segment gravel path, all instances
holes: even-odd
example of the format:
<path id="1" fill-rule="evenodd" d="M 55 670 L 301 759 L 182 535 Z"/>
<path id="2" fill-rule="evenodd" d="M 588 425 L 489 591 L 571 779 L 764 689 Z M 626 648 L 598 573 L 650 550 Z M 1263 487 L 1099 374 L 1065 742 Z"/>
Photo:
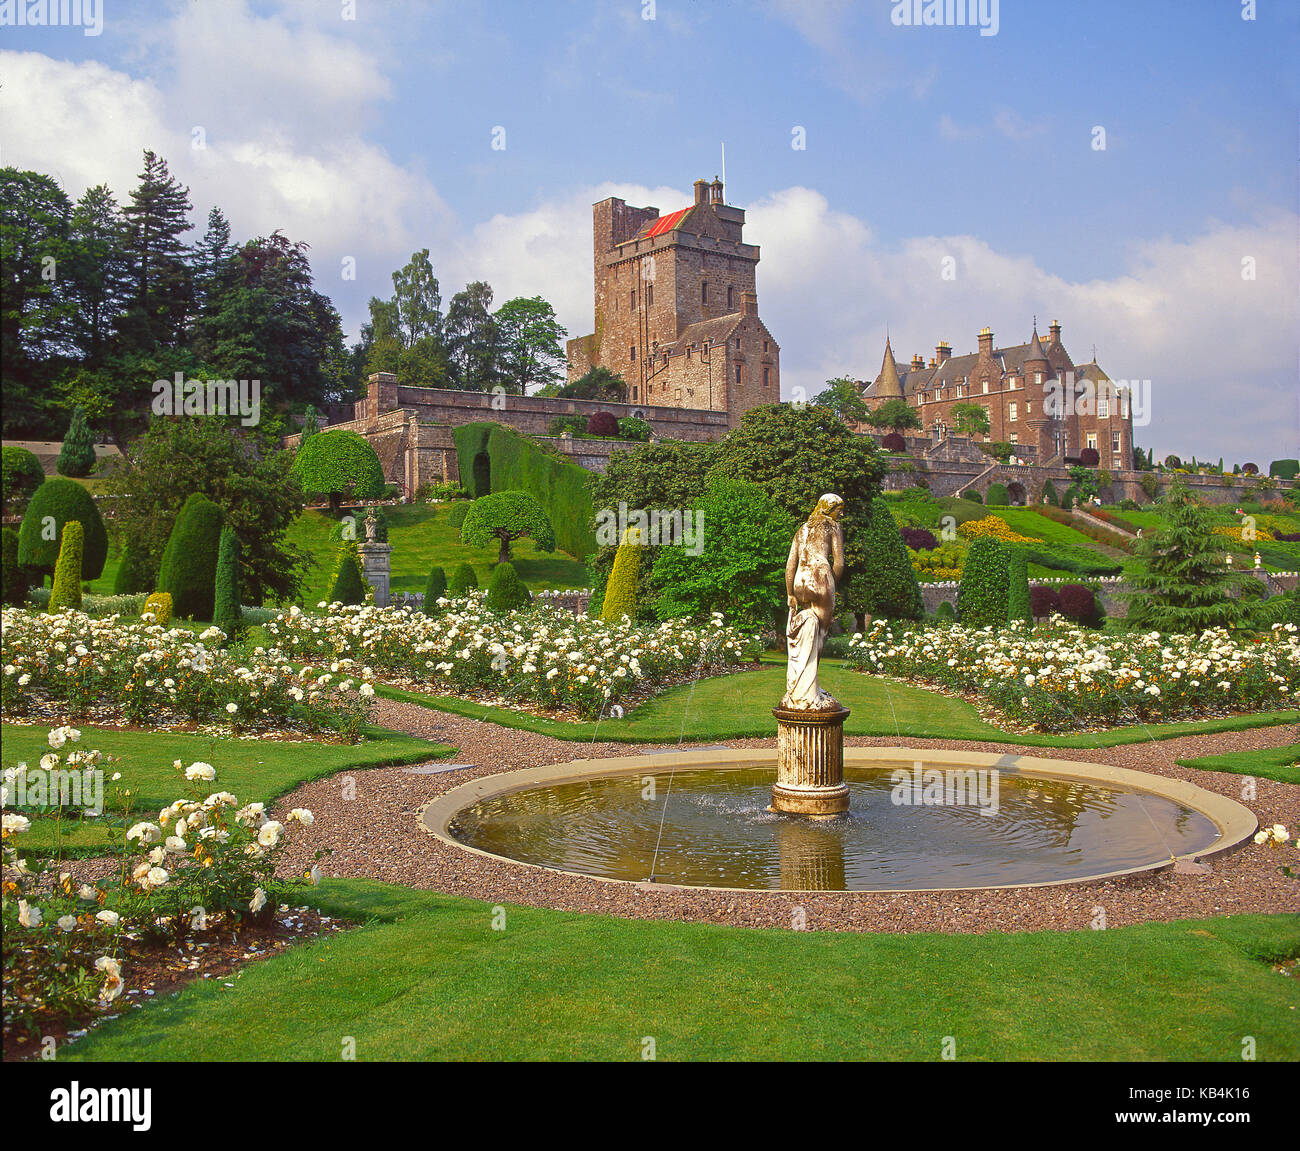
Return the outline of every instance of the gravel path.
<path id="1" fill-rule="evenodd" d="M 320 865 L 327 875 L 362 877 L 489 901 L 653 919 L 687 920 L 757 927 L 788 927 L 801 907 L 811 930 L 975 932 L 1089 928 L 1099 907 L 1109 926 L 1248 912 L 1300 912 L 1300 884 L 1279 874 L 1282 855 L 1270 848 L 1249 843 L 1211 859 L 1209 874 L 1174 874 L 1171 869 L 1107 881 L 1049 887 L 930 893 L 839 892 L 797 895 L 778 891 L 732 892 L 638 887 L 561 874 L 479 856 L 447 845 L 417 826 L 416 812 L 425 802 L 473 778 L 521 768 L 578 759 L 639 755 L 650 745 L 568 742 L 391 700 L 378 701 L 377 723 L 458 748 L 455 762 L 477 764 L 476 769 L 416 776 L 396 767 L 363 770 L 303 785 L 278 805 L 282 813 L 297 805 L 312 809 L 316 823 L 295 833 L 284 864 L 286 873 L 310 867 L 317 849 L 331 849 Z M 1177 759 L 1290 744 L 1300 740 L 1300 724 L 1182 738 L 1099 750 L 1014 748 L 1026 755 L 1093 761 L 1180 779 L 1241 801 L 1242 777 L 1178 767 Z M 1256 799 L 1244 803 L 1265 826 L 1281 822 L 1293 828 L 1300 816 L 1300 786 L 1258 779 Z M 908 738 L 906 746 L 1006 752 L 1005 744 Z M 850 746 L 892 746 L 897 741 L 881 737 L 849 737 Z M 727 747 L 775 747 L 775 739 L 727 740 Z M 344 798 L 348 778 L 353 798 Z"/>

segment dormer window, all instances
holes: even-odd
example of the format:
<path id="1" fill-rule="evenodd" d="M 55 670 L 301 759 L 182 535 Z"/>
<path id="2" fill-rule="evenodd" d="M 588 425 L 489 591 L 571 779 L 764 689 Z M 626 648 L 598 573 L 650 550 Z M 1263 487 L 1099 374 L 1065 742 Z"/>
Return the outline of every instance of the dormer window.
<path id="1" fill-rule="evenodd" d="M 985 395 L 989 392 L 989 384 L 987 379 L 982 380 L 982 390 Z"/>

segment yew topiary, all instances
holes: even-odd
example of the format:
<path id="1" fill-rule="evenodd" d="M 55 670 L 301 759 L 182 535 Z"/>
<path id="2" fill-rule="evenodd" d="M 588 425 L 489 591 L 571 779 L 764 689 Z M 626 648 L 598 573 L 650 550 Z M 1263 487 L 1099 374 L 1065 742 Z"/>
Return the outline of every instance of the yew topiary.
<path id="1" fill-rule="evenodd" d="M 108 551 L 108 535 L 94 499 L 86 488 L 72 480 L 56 477 L 43 482 L 31 496 L 19 532 L 19 562 L 44 574 L 53 572 L 59 553 L 61 534 L 65 523 L 75 520 L 83 526 L 83 544 L 81 580 L 93 581 L 102 574 Z"/>
<path id="2" fill-rule="evenodd" d="M 331 511 L 337 514 L 345 497 L 353 500 L 378 499 L 384 495 L 386 484 L 381 463 L 370 443 L 357 433 L 346 429 L 314 433 L 301 442 L 291 469 L 304 493 L 328 498 Z"/>
<path id="3" fill-rule="evenodd" d="M 365 602 L 365 589 L 358 557 L 355 548 L 344 547 L 341 557 L 338 572 L 330 596 L 330 601 L 346 605 L 359 605 Z"/>
<path id="4" fill-rule="evenodd" d="M 634 620 L 636 616 L 636 594 L 642 550 L 636 528 L 629 528 L 618 548 L 605 589 L 600 618 L 608 622 L 618 622 L 625 616 Z"/>
<path id="5" fill-rule="evenodd" d="M 56 468 L 60 475 L 75 477 L 83 477 L 88 476 L 95 462 L 94 437 L 81 407 L 77 406 L 74 411 L 57 460 Z"/>
<path id="6" fill-rule="evenodd" d="M 1033 616 L 1028 578 L 1028 561 L 1025 551 L 1016 548 L 1011 554 L 1009 560 L 1008 617 L 1009 622 L 1021 621 L 1032 624 Z"/>
<path id="7" fill-rule="evenodd" d="M 873 501 L 865 543 L 867 563 L 865 578 L 865 609 L 870 615 L 892 619 L 921 620 L 924 615 L 924 605 L 916 574 L 902 536 L 885 500 L 879 497 Z"/>
<path id="8" fill-rule="evenodd" d="M 74 520 L 64 524 L 59 553 L 54 574 L 53 588 L 47 610 L 51 613 L 80 608 L 82 600 L 81 578 L 82 556 L 84 535 L 82 525 Z"/>
<path id="9" fill-rule="evenodd" d="M 208 620 L 213 618 L 218 549 L 222 530 L 223 514 L 219 506 L 200 493 L 194 493 L 186 501 L 178 515 L 162 557 L 159 573 L 159 589 L 172 597 L 174 617 Z"/>
<path id="10" fill-rule="evenodd" d="M 486 598 L 486 604 L 492 611 L 505 612 L 527 605 L 531 598 L 519 577 L 513 565 L 509 563 L 500 563 L 495 567 L 490 578 Z"/>
<path id="11" fill-rule="evenodd" d="M 240 541 L 233 528 L 228 525 L 221 530 L 218 550 L 214 594 L 214 607 L 213 622 L 232 640 L 245 631 L 240 600 L 239 577 Z"/>
<path id="12" fill-rule="evenodd" d="M 427 615 L 436 615 L 440 611 L 437 601 L 447 595 L 448 583 L 445 571 L 441 566 L 433 566 L 430 571 L 425 587 L 423 603 L 423 612 Z"/>
<path id="13" fill-rule="evenodd" d="M 462 563 L 454 571 L 448 585 L 448 593 L 451 598 L 462 598 L 471 591 L 479 587 L 478 578 L 472 566 L 467 563 Z"/>
<path id="14" fill-rule="evenodd" d="M 539 551 L 554 552 L 556 544 L 554 529 L 540 502 L 532 495 L 524 491 L 510 490 L 486 495 L 474 501 L 465 517 L 461 530 L 461 541 L 471 546 L 483 547 L 495 542 L 499 545 L 498 564 L 510 561 L 510 542 L 529 536 Z"/>
<path id="15" fill-rule="evenodd" d="M 6 445 L 0 453 L 0 471 L 2 486 L 3 509 L 6 514 L 22 515 L 31 496 L 45 480 L 45 474 L 37 457 L 29 450 L 16 445 Z"/>
<path id="16" fill-rule="evenodd" d="M 964 627 L 1002 626 L 1008 620 L 1009 559 L 1006 547 L 992 537 L 979 537 L 974 540 L 969 548 L 957 597 L 957 614 Z"/>

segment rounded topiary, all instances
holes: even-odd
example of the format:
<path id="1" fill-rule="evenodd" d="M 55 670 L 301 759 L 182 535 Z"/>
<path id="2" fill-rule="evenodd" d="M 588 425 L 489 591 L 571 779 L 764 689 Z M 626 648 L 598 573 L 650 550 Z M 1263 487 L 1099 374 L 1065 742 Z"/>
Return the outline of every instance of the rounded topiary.
<path id="1" fill-rule="evenodd" d="M 1008 619 L 1009 561 L 1007 549 L 998 541 L 990 537 L 979 537 L 973 541 L 968 551 L 957 598 L 957 614 L 964 627 L 1002 626 Z"/>
<path id="2" fill-rule="evenodd" d="M 1130 498 L 1126 498 L 1121 501 L 1120 508 L 1125 511 L 1136 511 L 1140 510 L 1140 504 L 1135 500 Z"/>
<path id="3" fill-rule="evenodd" d="M 939 604 L 934 614 L 934 619 L 936 623 L 949 624 L 956 622 L 956 612 L 952 602 L 947 600 L 942 600 Z"/>
<path id="4" fill-rule="evenodd" d="M 587 423 L 587 433 L 594 436 L 609 437 L 618 436 L 618 420 L 612 413 L 604 411 L 597 411 L 590 416 Z"/>
<path id="5" fill-rule="evenodd" d="M 916 574 L 902 537 L 885 499 L 878 497 L 873 501 L 864 541 L 866 568 L 864 576 L 866 610 L 872 615 L 889 619 L 905 619 L 918 620 L 924 617 L 924 605 Z"/>
<path id="6" fill-rule="evenodd" d="M 82 408 L 78 405 L 74 411 L 57 460 L 56 469 L 61 475 L 73 477 L 85 477 L 89 474 L 95 462 L 94 438 Z"/>
<path id="7" fill-rule="evenodd" d="M 1034 619 L 1043 619 L 1060 610 L 1060 597 L 1056 590 L 1050 587 L 1038 584 L 1030 589 L 1030 610 Z"/>
<path id="8" fill-rule="evenodd" d="M 244 629 L 239 586 L 240 541 L 233 528 L 228 525 L 222 528 L 219 541 L 214 591 L 214 604 L 213 623 L 223 631 L 229 639 L 235 639 Z"/>
<path id="9" fill-rule="evenodd" d="M 96 580 L 102 573 L 108 552 L 108 535 L 94 499 L 86 488 L 72 480 L 56 477 L 43 482 L 30 497 L 19 532 L 19 563 L 44 573 L 52 572 L 58 557 L 61 532 L 65 523 L 74 520 L 82 524 L 83 534 L 82 581 Z"/>
<path id="10" fill-rule="evenodd" d="M 984 503 L 988 506 L 1007 506 L 1011 503 L 1009 490 L 1006 485 L 996 482 L 990 485 L 984 499 Z"/>
<path id="11" fill-rule="evenodd" d="M 337 514 L 344 498 L 360 500 L 383 498 L 386 484 L 381 463 L 371 444 L 357 433 L 346 429 L 317 432 L 301 442 L 290 471 L 306 494 L 328 497 L 331 510 Z"/>
<path id="12" fill-rule="evenodd" d="M 932 550 L 939 546 L 937 539 L 929 529 L 914 527 L 901 527 L 900 534 L 906 546 L 915 551 Z"/>
<path id="13" fill-rule="evenodd" d="M 1062 586 L 1059 593 L 1061 614 L 1085 626 L 1096 626 L 1101 617 L 1097 598 L 1091 588 L 1082 584 L 1067 584 Z"/>
<path id="14" fill-rule="evenodd" d="M 171 623 L 173 616 L 172 598 L 168 593 L 156 592 L 147 597 L 141 613 L 141 618 L 151 617 L 145 621 L 162 626 L 167 626 Z"/>
<path id="15" fill-rule="evenodd" d="M 355 549 L 345 548 L 341 557 L 338 572 L 330 596 L 330 602 L 346 605 L 359 605 L 365 602 L 365 590 L 359 560 Z"/>
<path id="16" fill-rule="evenodd" d="M 0 471 L 4 514 L 22 515 L 32 494 L 45 481 L 45 474 L 39 460 L 31 451 L 16 445 L 7 445 L 0 451 Z"/>
<path id="17" fill-rule="evenodd" d="M 467 563 L 462 563 L 454 570 L 448 585 L 448 595 L 452 598 L 462 598 L 471 591 L 479 587 L 478 578 L 472 566 Z"/>
<path id="18" fill-rule="evenodd" d="M 1053 484 L 1050 479 L 1044 482 L 1041 496 L 1042 502 L 1050 506 L 1060 506 L 1059 497 Z"/>
<path id="19" fill-rule="evenodd" d="M 1258 465 L 1252 462 L 1243 463 L 1241 471 L 1243 475 L 1253 476 L 1259 474 L 1259 469 Z"/>
<path id="20" fill-rule="evenodd" d="M 961 493 L 963 498 L 978 504 L 982 504 L 983 500 L 979 492 L 972 488 Z"/>
<path id="21" fill-rule="evenodd" d="M 137 594 L 150 591 L 155 583 L 155 574 L 149 565 L 147 555 L 131 543 L 129 539 L 124 542 L 113 586 L 113 595 Z"/>
<path id="22" fill-rule="evenodd" d="M 200 493 L 193 493 L 181 508 L 163 553 L 159 571 L 159 590 L 171 594 L 174 617 L 208 620 L 213 619 L 217 560 L 223 517 L 222 508 Z"/>
<path id="23" fill-rule="evenodd" d="M 513 565 L 507 562 L 496 565 L 490 578 L 486 595 L 486 605 L 494 611 L 503 612 L 524 606 L 530 601 L 531 597 L 518 575 Z"/>
<path id="24" fill-rule="evenodd" d="M 890 432 L 883 437 L 881 441 L 881 446 L 883 450 L 893 453 L 902 452 L 906 452 L 906 442 L 903 436 L 896 432 Z"/>
<path id="25" fill-rule="evenodd" d="M 80 608 L 82 600 L 81 578 L 82 556 L 84 535 L 82 525 L 73 519 L 64 525 L 59 553 L 54 574 L 53 588 L 47 610 L 51 613 Z"/>
<path id="26" fill-rule="evenodd" d="M 439 610 L 437 601 L 447 595 L 448 583 L 445 571 L 441 566 L 434 566 L 430 571 L 425 587 L 423 603 L 423 612 L 428 615 L 436 615 Z"/>
<path id="27" fill-rule="evenodd" d="M 6 606 L 20 606 L 25 603 L 28 589 L 32 579 L 32 573 L 17 562 L 19 540 L 17 531 L 9 527 L 4 527 L 0 534 L 0 573 L 2 573 L 2 592 L 0 598 Z"/>
<path id="28" fill-rule="evenodd" d="M 1100 457 L 1097 449 L 1090 447 L 1085 447 L 1080 451 L 1079 458 L 1080 464 L 1085 467 L 1094 468 L 1099 464 Z"/>
<path id="29" fill-rule="evenodd" d="M 467 514 L 472 504 L 466 501 L 458 501 L 453 506 L 448 513 L 448 523 L 450 527 L 459 531 L 463 525 Z"/>
<path id="30" fill-rule="evenodd" d="M 1028 578 L 1028 561 L 1024 550 L 1016 549 L 1009 558 L 1008 617 L 1009 622 L 1021 621 L 1032 624 L 1033 616 Z"/>
<path id="31" fill-rule="evenodd" d="M 538 551 L 550 552 L 555 550 L 556 542 L 553 526 L 540 501 L 530 493 L 519 490 L 506 490 L 478 498 L 470 506 L 461 528 L 461 541 L 473 547 L 483 547 L 493 543 L 498 545 L 497 563 L 509 562 L 510 558 L 510 544 L 519 538 L 530 537 Z"/>
<path id="32" fill-rule="evenodd" d="M 617 550 L 612 568 L 605 587 L 601 610 L 601 618 L 608 622 L 618 622 L 625 616 L 631 619 L 636 619 L 636 597 L 642 548 L 639 541 L 638 528 L 628 528 Z"/>

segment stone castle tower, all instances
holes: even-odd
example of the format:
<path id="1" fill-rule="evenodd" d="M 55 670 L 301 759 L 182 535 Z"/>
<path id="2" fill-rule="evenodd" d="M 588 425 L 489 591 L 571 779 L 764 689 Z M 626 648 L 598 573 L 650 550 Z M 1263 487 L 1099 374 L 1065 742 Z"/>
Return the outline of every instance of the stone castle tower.
<path id="1" fill-rule="evenodd" d="M 625 379 L 630 404 L 725 411 L 734 427 L 747 409 L 780 400 L 779 347 L 758 316 L 756 282 L 759 248 L 742 240 L 745 212 L 724 202 L 722 181 L 695 181 L 693 204 L 663 217 L 655 207 L 636 208 L 615 197 L 593 205 L 594 333 L 567 342 L 568 380 L 574 380 L 601 365 Z"/>

